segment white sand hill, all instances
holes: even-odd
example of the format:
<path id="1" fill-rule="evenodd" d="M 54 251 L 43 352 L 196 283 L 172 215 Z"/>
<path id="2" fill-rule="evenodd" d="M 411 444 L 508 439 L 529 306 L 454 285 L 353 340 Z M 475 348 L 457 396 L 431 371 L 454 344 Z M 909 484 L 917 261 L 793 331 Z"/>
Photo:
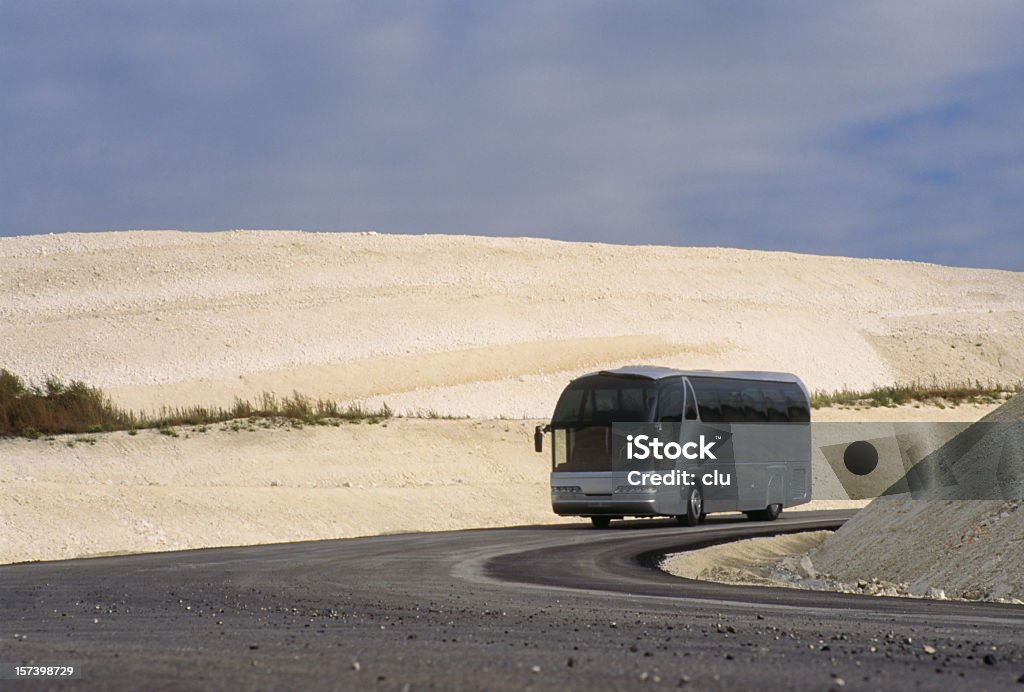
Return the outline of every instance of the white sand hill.
<path id="1" fill-rule="evenodd" d="M 687 368 L 790 370 L 802 376 L 812 389 L 859 388 L 900 380 L 1017 382 L 1024 376 L 1024 274 L 899 262 L 704 248 L 639 247 L 472 237 L 241 231 L 209 234 L 149 231 L 0 238 L 0 366 L 37 381 L 48 375 L 80 379 L 108 390 L 119 404 L 147 410 L 166 405 L 225 404 L 266 391 L 305 394 L 473 417 L 470 421 L 402 420 L 379 426 L 242 431 L 180 429 L 178 438 L 145 432 L 62 437 L 54 441 L 0 440 L 0 561 L 61 558 L 92 554 L 550 521 L 546 457 L 533 454 L 529 422 L 480 418 L 546 418 L 566 381 L 585 371 L 640 361 Z M 872 411 L 887 420 L 930 418 L 937 409 Z M 987 407 L 960 407 L 941 416 L 973 420 L 987 412 Z M 862 412 L 832 411 L 817 414 L 844 419 Z"/>
<path id="2" fill-rule="evenodd" d="M 601 366 L 645 362 L 690 368 L 786 369 L 800 374 L 812 389 L 863 388 L 894 381 L 1009 380 L 1024 374 L 1024 274 L 1000 271 L 950 268 L 926 264 L 709 248 L 634 247 L 528 239 L 281 232 L 184 233 L 151 231 L 0 238 L 0 364 L 37 381 L 48 374 L 79 378 L 111 391 L 119 403 L 140 408 L 205 403 L 230 404 L 235 396 L 254 396 L 265 390 L 387 403 L 399 410 L 429 409 L 457 415 L 535 417 L 549 416 L 558 392 L 570 375 Z"/>

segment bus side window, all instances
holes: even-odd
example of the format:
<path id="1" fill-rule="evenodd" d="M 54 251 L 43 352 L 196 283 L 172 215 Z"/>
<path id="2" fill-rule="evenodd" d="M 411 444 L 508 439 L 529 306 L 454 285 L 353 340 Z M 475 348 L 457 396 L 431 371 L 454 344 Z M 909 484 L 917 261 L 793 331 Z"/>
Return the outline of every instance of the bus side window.
<path id="1" fill-rule="evenodd" d="M 765 399 L 763 391 L 760 387 L 750 387 L 743 390 L 741 395 L 742 407 L 742 417 L 745 422 L 752 423 L 766 422 L 768 420 L 765 405 Z"/>
<path id="2" fill-rule="evenodd" d="M 681 422 L 684 394 L 683 384 L 681 379 L 674 378 L 662 387 L 659 395 L 657 420 L 660 422 Z"/>
<path id="3" fill-rule="evenodd" d="M 743 410 L 743 405 L 742 396 L 732 383 L 724 382 L 719 385 L 720 388 L 721 418 L 723 422 L 737 423 L 746 422 Z"/>
<path id="4" fill-rule="evenodd" d="M 698 397 L 697 402 L 700 418 L 704 423 L 717 422 L 724 422 L 722 408 L 721 393 L 715 383 L 702 378 L 692 381 L 697 384 L 692 388 L 697 392 Z"/>
<path id="5" fill-rule="evenodd" d="M 783 385 L 774 383 L 766 383 L 764 390 L 766 403 L 768 422 L 789 422 L 789 416 L 787 403 L 786 392 Z"/>
<path id="6" fill-rule="evenodd" d="M 802 390 L 795 384 L 786 384 L 785 388 L 788 412 L 788 417 L 790 422 L 810 422 L 810 412 L 807 400 Z"/>

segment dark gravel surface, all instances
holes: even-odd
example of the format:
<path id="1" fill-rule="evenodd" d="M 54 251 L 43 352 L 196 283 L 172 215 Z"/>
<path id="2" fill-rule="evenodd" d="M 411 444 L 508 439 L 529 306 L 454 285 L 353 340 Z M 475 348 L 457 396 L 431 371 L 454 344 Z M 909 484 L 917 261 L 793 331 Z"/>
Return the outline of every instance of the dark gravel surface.
<path id="1" fill-rule="evenodd" d="M 633 687 L 705 689 L 1024 689 L 1024 607 L 868 597 L 790 590 L 735 587 L 677 579 L 649 567 L 658 553 L 747 535 L 837 527 L 849 512 L 789 513 L 773 525 L 723 517 L 693 530 L 653 521 L 616 522 L 607 532 L 576 525 L 405 535 L 0 566 L 0 661 L 79 662 L 85 674 L 78 683 L 0 681 L 5 688 L 198 689 L 616 689 Z"/>

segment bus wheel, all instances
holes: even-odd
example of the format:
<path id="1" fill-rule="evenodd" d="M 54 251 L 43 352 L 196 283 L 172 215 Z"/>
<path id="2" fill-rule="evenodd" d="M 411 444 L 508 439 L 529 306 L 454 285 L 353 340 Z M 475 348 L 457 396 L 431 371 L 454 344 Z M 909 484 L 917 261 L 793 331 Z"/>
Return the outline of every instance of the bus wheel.
<path id="1" fill-rule="evenodd" d="M 606 516 L 592 516 L 591 519 L 594 528 L 599 529 L 607 529 L 610 524 L 610 518 Z"/>
<path id="2" fill-rule="evenodd" d="M 745 512 L 749 519 L 756 521 L 773 521 L 779 518 L 782 512 L 783 506 L 781 503 L 774 503 L 769 505 L 763 510 Z"/>
<path id="3" fill-rule="evenodd" d="M 696 526 L 701 523 L 706 515 L 703 510 L 703 498 L 701 489 L 697 486 L 691 487 L 686 499 L 686 514 L 676 515 L 677 524 L 684 526 Z"/>

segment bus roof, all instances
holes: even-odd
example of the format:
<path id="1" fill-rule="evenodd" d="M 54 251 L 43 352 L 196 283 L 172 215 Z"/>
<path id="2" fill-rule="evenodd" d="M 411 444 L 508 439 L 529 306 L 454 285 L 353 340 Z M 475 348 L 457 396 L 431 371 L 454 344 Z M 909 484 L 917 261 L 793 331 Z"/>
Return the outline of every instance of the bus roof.
<path id="1" fill-rule="evenodd" d="M 766 371 L 722 371 L 700 370 L 685 370 L 649 365 L 631 365 L 612 370 L 605 370 L 589 373 L 577 379 L 598 375 L 604 375 L 648 379 L 654 381 L 678 376 L 695 377 L 707 377 L 780 382 L 790 382 L 798 384 L 804 389 L 803 383 L 798 376 L 791 373 Z"/>

